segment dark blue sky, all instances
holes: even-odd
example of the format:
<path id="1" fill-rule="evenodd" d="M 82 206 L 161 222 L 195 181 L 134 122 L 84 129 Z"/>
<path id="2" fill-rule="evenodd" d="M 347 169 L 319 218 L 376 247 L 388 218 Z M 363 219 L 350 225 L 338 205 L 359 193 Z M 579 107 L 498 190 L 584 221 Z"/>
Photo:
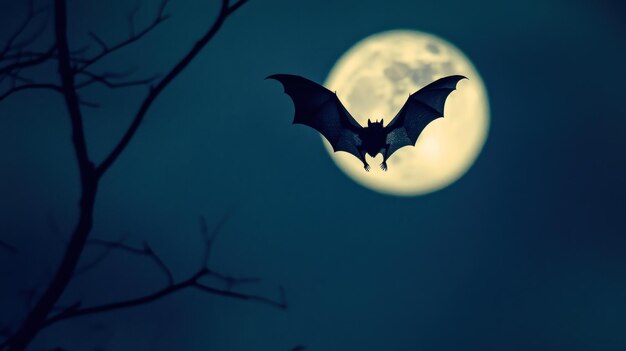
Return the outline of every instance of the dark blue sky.
<path id="1" fill-rule="evenodd" d="M 135 245 L 147 239 L 181 279 L 195 268 L 202 253 L 197 216 L 206 216 L 210 226 L 235 207 L 216 244 L 213 259 L 215 267 L 236 275 L 263 277 L 267 282 L 254 291 L 272 295 L 272 284 L 279 283 L 286 287 L 290 305 L 287 311 L 187 291 L 148 306 L 59 324 L 40 335 L 36 344 L 82 350 L 286 350 L 300 343 L 314 350 L 626 350 L 626 185 L 626 106 L 623 99 L 626 76 L 626 10 L 618 1 L 390 1 L 252 1 L 241 9 L 154 106 L 132 144 L 103 181 L 96 209 L 93 237 L 115 239 L 127 233 Z M 378 194 L 356 185 L 337 169 L 312 130 L 291 125 L 292 107 L 276 83 L 262 80 L 271 73 L 294 73 L 322 82 L 335 61 L 355 42 L 371 34 L 390 29 L 414 29 L 437 34 L 461 48 L 481 73 L 490 97 L 492 125 L 484 150 L 471 170 L 452 186 L 426 196 L 402 199 Z M 24 311 L 20 288 L 40 288 L 52 272 L 76 217 L 77 177 L 69 136 L 69 125 L 61 99 L 46 92 L 24 93 L 0 104 L 0 236 L 20 249 L 17 254 L 0 252 L 0 323 L 14 323 Z M 175 1 L 167 8 L 173 18 L 138 44 L 101 64 L 101 71 L 136 68 L 137 75 L 164 72 L 209 24 L 216 8 L 207 1 Z M 90 274 L 78 278 L 63 300 L 70 303 L 80 296 L 86 305 L 156 290 L 163 281 L 149 263 L 116 253 Z M 99 159 L 112 147 L 136 110 L 142 88 L 115 93 L 94 89 L 89 97 L 105 105 L 100 109 L 87 109 L 87 132 L 93 157 Z M 121 1 L 70 1 L 70 45 L 77 48 L 89 43 L 89 30 L 112 43 L 127 34 L 126 15 L 133 6 Z M 19 19 L 20 6 L 16 1 L 0 0 L 0 34 L 4 37 Z M 156 2 L 146 1 L 137 22 L 148 21 Z M 33 76 L 41 80 L 56 79 L 54 66 Z"/>

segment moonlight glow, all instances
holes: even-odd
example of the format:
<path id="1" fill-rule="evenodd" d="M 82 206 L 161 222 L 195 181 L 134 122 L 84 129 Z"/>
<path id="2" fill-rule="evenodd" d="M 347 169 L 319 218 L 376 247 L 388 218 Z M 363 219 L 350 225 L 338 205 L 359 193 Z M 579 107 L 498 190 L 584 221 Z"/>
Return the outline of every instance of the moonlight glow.
<path id="1" fill-rule="evenodd" d="M 367 119 L 384 119 L 385 125 L 389 123 L 405 102 L 408 95 L 437 79 L 450 75 L 458 74 L 466 76 L 470 80 L 462 80 L 447 100 L 445 108 L 445 118 L 434 120 L 421 134 L 415 147 L 408 146 L 399 150 L 388 159 L 389 170 L 385 173 L 377 167 L 382 161 L 382 154 L 367 162 L 373 166 L 369 173 L 364 171 L 361 162 L 353 156 L 343 152 L 333 153 L 329 143 L 324 140 L 328 151 L 340 169 L 357 182 L 368 188 L 385 193 L 399 195 L 418 195 L 441 189 L 461 177 L 475 161 L 486 139 L 489 123 L 488 101 L 482 79 L 467 57 L 453 45 L 433 35 L 415 31 L 389 31 L 371 36 L 357 43 L 339 59 L 331 71 L 325 84 L 330 90 L 335 91 L 346 108 L 361 125 L 367 125 Z"/>

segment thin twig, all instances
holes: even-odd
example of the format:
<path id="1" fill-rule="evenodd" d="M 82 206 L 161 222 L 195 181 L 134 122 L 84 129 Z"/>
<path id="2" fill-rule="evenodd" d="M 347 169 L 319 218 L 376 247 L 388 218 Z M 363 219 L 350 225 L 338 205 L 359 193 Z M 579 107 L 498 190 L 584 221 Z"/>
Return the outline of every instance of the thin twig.
<path id="1" fill-rule="evenodd" d="M 101 105 L 99 103 L 83 100 L 85 99 L 79 99 L 79 104 L 82 106 L 92 108 L 99 108 Z"/>
<path id="2" fill-rule="evenodd" d="M 28 6 L 27 14 L 25 18 L 15 31 L 9 38 L 5 44 L 1 52 L 0 51 L 0 56 L 4 55 L 13 49 L 13 45 L 15 41 L 24 31 L 28 26 L 35 16 L 34 4 L 33 0 L 29 0 L 27 7 Z"/>
<path id="3" fill-rule="evenodd" d="M 89 77 L 90 78 L 82 82 L 76 84 L 76 89 L 81 89 L 85 87 L 89 86 L 95 83 L 99 83 L 107 87 L 112 89 L 133 87 L 138 86 L 148 86 L 158 78 L 158 76 L 155 76 L 142 79 L 122 81 L 117 82 L 111 81 L 111 78 L 115 77 L 115 75 L 111 73 L 95 74 L 88 71 L 81 71 L 79 74 Z"/>
<path id="4" fill-rule="evenodd" d="M 105 250 L 102 253 L 92 260 L 85 264 L 81 266 L 77 267 L 74 273 L 74 277 L 80 276 L 93 269 L 108 257 L 114 250 L 116 246 L 110 245 L 104 245 Z M 128 237 L 128 235 L 123 235 L 118 241 L 118 243 L 123 243 Z M 88 245 L 92 243 L 91 241 L 87 242 Z"/>
<path id="5" fill-rule="evenodd" d="M 163 0 L 160 5 L 154 20 L 147 26 L 136 34 L 131 33 L 131 35 L 126 39 L 110 47 L 94 33 L 89 34 L 98 42 L 102 49 L 100 53 L 89 59 L 85 60 L 84 64 L 78 67 L 78 71 L 80 72 L 85 70 L 107 56 L 139 40 L 170 17 L 164 14 L 165 8 L 169 0 Z"/>
<path id="6" fill-rule="evenodd" d="M 78 302 L 47 319 L 43 326 L 46 327 L 60 321 L 77 317 L 102 313 L 146 304 L 167 296 L 183 289 L 192 288 L 208 294 L 255 302 L 282 309 L 288 308 L 284 287 L 278 286 L 279 297 L 275 299 L 259 295 L 246 293 L 233 290 L 237 286 L 261 282 L 260 278 L 237 278 L 212 270 L 205 266 L 186 279 L 176 283 L 169 268 L 151 248 L 145 241 L 143 248 L 138 248 L 127 245 L 120 241 L 111 241 L 92 239 L 87 244 L 101 246 L 107 249 L 107 254 L 114 250 L 120 250 L 137 256 L 146 257 L 154 262 L 157 267 L 167 275 L 169 285 L 155 292 L 139 297 L 96 306 L 81 308 Z M 228 212 L 217 224 L 210 233 L 203 216 L 201 219 L 201 231 L 205 244 L 205 252 L 204 257 L 206 257 L 206 251 L 212 249 L 210 244 L 222 229 L 226 219 L 232 212 Z M 203 280 L 209 280 L 210 277 L 224 284 L 224 288 L 213 287 Z M 91 268 L 102 260 L 102 255 L 89 266 Z"/>
<path id="7" fill-rule="evenodd" d="M 98 246 L 106 248 L 107 255 L 114 250 L 124 251 L 133 255 L 145 257 L 152 261 L 163 273 L 167 279 L 168 285 L 174 285 L 174 278 L 170 269 L 166 266 L 162 260 L 145 241 L 143 248 L 136 248 L 125 244 L 121 241 L 110 241 L 98 239 L 93 239 L 88 241 L 88 245 Z M 91 263 L 93 266 L 99 263 L 95 261 Z"/>
<path id="8" fill-rule="evenodd" d="M 201 234 L 205 242 L 205 247 L 203 259 L 201 265 L 203 267 L 207 267 L 209 264 L 212 248 L 217 237 L 226 223 L 230 217 L 233 211 L 231 210 L 223 215 L 220 219 L 216 224 L 210 234 L 205 216 L 200 216 L 199 220 L 200 224 L 200 228 Z"/>
<path id="9" fill-rule="evenodd" d="M 34 306 L 25 317 L 14 335 L 9 341 L 9 349 L 14 350 L 24 350 L 41 329 L 43 324 L 70 282 L 84 248 L 86 240 L 91 231 L 93 220 L 93 212 L 98 185 L 93 166 L 88 155 L 79 98 L 76 92 L 67 32 L 67 10 L 65 0 L 54 0 L 54 12 L 55 24 L 54 28 L 56 49 L 58 56 L 58 63 L 57 67 L 61 82 L 61 86 L 72 129 L 72 141 L 80 175 L 81 197 L 79 204 L 80 210 L 77 223 L 69 243 L 52 279 Z"/>
<path id="10" fill-rule="evenodd" d="M 18 62 L 14 62 L 1 67 L 0 68 L 0 76 L 16 70 L 23 69 L 23 68 L 35 66 L 46 62 L 53 57 L 55 52 L 55 48 L 53 47 L 47 51 L 38 56 L 31 59 L 22 61 L 18 58 Z"/>
<path id="11" fill-rule="evenodd" d="M 230 290 L 226 290 L 218 289 L 211 287 L 201 283 L 196 282 L 193 286 L 197 289 L 209 293 L 213 294 L 242 300 L 246 300 L 260 303 L 275 307 L 281 309 L 287 309 L 287 303 L 285 299 L 284 289 L 280 289 L 280 300 L 273 300 L 262 296 L 256 295 L 252 295 L 241 293 L 235 292 Z"/>
<path id="12" fill-rule="evenodd" d="M 217 18 L 211 27 L 196 43 L 189 51 L 150 91 L 141 104 L 133 120 L 120 140 L 104 160 L 97 168 L 97 173 L 100 178 L 117 159 L 126 148 L 134 136 L 151 106 L 165 88 L 183 71 L 217 33 L 223 24 L 227 17 L 243 5 L 248 0 L 242 0 L 229 7 L 229 0 L 222 0 L 222 5 Z"/>
<path id="13" fill-rule="evenodd" d="M 51 317 L 44 322 L 44 327 L 47 327 L 57 322 L 82 316 L 90 315 L 113 311 L 126 308 L 134 307 L 146 304 L 170 295 L 175 292 L 189 288 L 194 288 L 207 293 L 235 299 L 257 302 L 281 309 L 287 309 L 287 304 L 284 291 L 281 286 L 279 300 L 273 300 L 262 296 L 245 294 L 226 290 L 216 289 L 199 282 L 200 279 L 208 274 L 208 270 L 200 270 L 187 279 L 168 286 L 153 293 L 140 297 L 112 303 L 83 308 L 74 308 L 65 310 Z"/>
<path id="14" fill-rule="evenodd" d="M 93 32 L 89 32 L 89 34 L 100 46 L 102 51 L 107 51 L 108 49 L 108 48 L 104 41 L 100 38 L 94 33 Z"/>

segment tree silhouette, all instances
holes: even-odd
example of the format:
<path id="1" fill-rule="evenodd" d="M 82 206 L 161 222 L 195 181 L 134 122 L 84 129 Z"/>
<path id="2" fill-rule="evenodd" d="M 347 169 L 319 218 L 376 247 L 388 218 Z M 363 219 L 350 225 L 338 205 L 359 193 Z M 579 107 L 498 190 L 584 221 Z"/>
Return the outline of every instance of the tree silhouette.
<path id="1" fill-rule="evenodd" d="M 54 0 L 52 5 L 54 36 L 54 43 L 42 51 L 35 50 L 33 44 L 46 30 L 45 25 L 33 30 L 35 18 L 46 15 L 47 10 L 39 10 L 31 3 L 26 17 L 0 50 L 0 87 L 5 87 L 0 93 L 0 102 L 23 91 L 36 90 L 50 91 L 63 99 L 71 127 L 71 140 L 79 172 L 80 186 L 80 197 L 78 218 L 61 259 L 52 278 L 15 330 L 2 329 L 0 335 L 5 337 L 0 349 L 15 350 L 24 350 L 41 330 L 61 321 L 146 304 L 185 289 L 195 289 L 208 294 L 262 303 L 283 309 L 287 307 L 283 289 L 279 286 L 279 295 L 276 299 L 238 292 L 235 288 L 241 284 L 258 283 L 258 279 L 244 279 L 232 277 L 209 268 L 209 258 L 214 239 L 226 217 L 211 231 L 202 217 L 200 225 L 205 248 L 202 263 L 197 270 L 184 279 L 176 280 L 167 265 L 146 242 L 140 247 L 128 245 L 123 240 L 109 241 L 90 239 L 93 223 L 94 205 L 96 201 L 100 182 L 130 143 L 154 103 L 175 78 L 180 75 L 222 28 L 226 20 L 244 5 L 248 0 L 229 1 L 222 0 L 219 11 L 212 24 L 195 43 L 163 76 L 132 79 L 128 73 L 99 72 L 95 67 L 98 62 L 141 40 L 167 19 L 166 9 L 167 1 L 161 2 L 152 21 L 139 30 L 135 30 L 134 13 L 129 15 L 130 34 L 123 40 L 111 45 L 94 33 L 89 34 L 98 49 L 97 53 L 89 56 L 84 53 L 89 50 L 69 48 L 67 30 L 68 24 L 66 0 Z M 162 273 L 167 282 L 163 288 L 146 295 L 96 306 L 83 306 L 79 300 L 70 306 L 59 306 L 59 299 L 75 277 L 88 271 L 103 260 L 111 251 L 119 251 L 148 260 Z M 112 89 L 140 86 L 147 86 L 147 93 L 140 102 L 129 126 L 109 153 L 99 162 L 91 157 L 83 123 L 84 109 L 98 106 L 93 102 L 87 101 L 81 95 L 81 89 L 96 84 Z M 58 79 L 52 82 L 39 82 L 28 76 L 29 71 L 45 64 L 53 64 L 56 68 Z M 103 254 L 82 266 L 78 265 L 87 245 L 99 246 L 104 249 Z M 1 242 L 4 251 L 17 252 L 11 244 Z M 210 278 L 214 285 L 208 284 L 206 278 Z"/>

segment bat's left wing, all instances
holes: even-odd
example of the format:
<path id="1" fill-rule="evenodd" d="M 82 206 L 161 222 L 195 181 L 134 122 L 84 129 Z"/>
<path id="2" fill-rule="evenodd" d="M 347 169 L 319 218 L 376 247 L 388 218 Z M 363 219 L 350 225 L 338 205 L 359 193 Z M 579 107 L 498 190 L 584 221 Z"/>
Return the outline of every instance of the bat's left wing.
<path id="1" fill-rule="evenodd" d="M 396 151 L 404 146 L 415 145 L 416 141 L 423 130 L 429 123 L 443 116 L 445 102 L 450 93 L 455 90 L 458 82 L 466 77 L 459 75 L 455 75 L 442 78 L 424 87 L 416 92 L 411 94 L 399 112 L 385 129 L 387 134 L 386 141 L 390 146 L 386 156 L 387 158 Z"/>
<path id="2" fill-rule="evenodd" d="M 344 151 L 360 158 L 357 146 L 362 143 L 358 133 L 362 128 L 353 118 L 341 103 L 335 93 L 314 82 L 299 76 L 284 74 L 275 74 L 266 78 L 277 80 L 283 85 L 285 92 L 292 98 L 295 109 L 294 124 L 304 124 L 317 130 L 329 141 L 334 151 Z"/>

